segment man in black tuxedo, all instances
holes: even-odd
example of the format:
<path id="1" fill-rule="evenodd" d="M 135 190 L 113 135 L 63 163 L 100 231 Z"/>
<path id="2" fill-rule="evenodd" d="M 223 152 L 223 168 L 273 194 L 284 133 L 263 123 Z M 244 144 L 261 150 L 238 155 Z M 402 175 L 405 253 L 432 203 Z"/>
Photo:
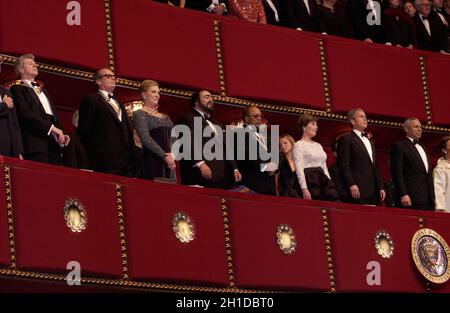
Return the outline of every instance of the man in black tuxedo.
<path id="1" fill-rule="evenodd" d="M 346 2 L 347 12 L 353 28 L 355 38 L 361 40 L 368 42 L 383 43 L 385 42 L 383 34 L 381 15 L 381 3 L 377 0 L 347 0 Z"/>
<path id="2" fill-rule="evenodd" d="M 276 195 L 275 172 L 278 166 L 273 163 L 271 159 L 267 160 L 262 159 L 260 151 L 264 148 L 264 154 L 269 154 L 271 148 L 270 143 L 270 137 L 266 134 L 260 131 L 262 127 L 262 114 L 259 108 L 255 106 L 249 106 L 244 110 L 243 115 L 244 128 L 243 131 L 245 143 L 244 145 L 245 149 L 245 156 L 242 160 L 239 156 L 241 146 L 239 139 L 235 139 L 238 167 L 242 174 L 242 183 L 251 190 L 261 194 Z M 239 138 L 239 128 L 236 132 Z"/>
<path id="3" fill-rule="evenodd" d="M 185 185 L 197 185 L 211 188 L 228 189 L 232 188 L 235 182 L 239 182 L 242 178 L 240 173 L 234 160 L 227 160 L 226 154 L 227 152 L 225 141 L 223 134 L 223 127 L 221 123 L 214 119 L 211 115 L 214 110 L 214 105 L 212 95 L 208 90 L 203 90 L 194 94 L 191 99 L 192 111 L 184 115 L 178 122 L 179 125 L 185 125 L 189 128 L 190 134 L 191 149 L 187 152 L 183 150 L 182 153 L 189 157 L 183 157 L 180 162 L 181 170 L 181 183 Z M 209 156 L 205 155 L 206 150 L 205 146 L 210 147 L 212 153 L 217 152 L 215 148 L 221 146 L 224 152 L 217 156 L 213 155 Z M 211 146 L 211 142 L 216 145 Z"/>
<path id="4" fill-rule="evenodd" d="M 22 159 L 23 148 L 21 134 L 19 124 L 17 117 L 16 112 L 13 101 L 12 96 L 8 89 L 0 85 L 0 154 L 6 156 L 14 157 L 18 157 Z M 0 67 L 3 61 L 0 55 Z"/>
<path id="5" fill-rule="evenodd" d="M 423 147 L 419 142 L 422 134 L 421 122 L 416 118 L 408 118 L 404 124 L 404 129 L 406 133 L 406 138 L 394 144 L 391 153 L 391 173 L 394 184 L 401 203 L 403 207 L 409 207 L 424 210 L 434 210 L 434 204 L 435 200 L 431 161 Z"/>
<path id="6" fill-rule="evenodd" d="M 341 137 L 338 144 L 338 166 L 344 180 L 344 185 L 348 194 L 347 198 L 350 202 L 362 204 L 379 205 L 384 199 L 386 195 L 379 172 L 375 157 L 375 147 L 373 141 L 368 138 L 368 134 L 365 131 L 368 125 L 366 115 L 362 108 L 357 108 L 348 112 L 347 119 L 353 129 L 351 132 Z"/>
<path id="7" fill-rule="evenodd" d="M 37 66 L 34 55 L 30 54 L 26 54 L 19 57 L 15 64 L 15 69 L 16 75 L 21 78 L 10 88 L 16 108 L 21 130 L 24 149 L 24 159 L 53 164 L 61 165 L 62 147 L 67 146 L 70 140 L 69 136 L 65 135 L 62 130 L 62 126 L 56 114 L 56 111 L 52 101 L 47 91 L 40 86 L 35 80 L 38 74 Z"/>
<path id="8" fill-rule="evenodd" d="M 428 0 L 417 0 L 414 2 L 417 12 L 413 19 L 416 31 L 417 45 L 418 49 L 443 53 L 448 52 L 447 29 L 437 14 L 431 14 L 431 7 Z"/>
<path id="9" fill-rule="evenodd" d="M 82 100 L 79 111 L 79 119 L 77 132 L 86 151 L 88 157 L 90 168 L 95 171 L 117 175 L 133 177 L 136 175 L 133 133 L 130 121 L 125 108 L 123 104 L 119 102 L 113 94 L 116 86 L 116 78 L 113 72 L 107 68 L 102 68 L 94 74 L 94 80 L 98 91 L 87 96 Z"/>
<path id="10" fill-rule="evenodd" d="M 325 28 L 321 22 L 319 18 L 319 12 L 317 2 L 314 0 L 285 0 L 281 2 L 281 6 L 282 22 L 286 27 L 293 28 L 299 30 L 313 32 L 325 32 Z"/>
<path id="11" fill-rule="evenodd" d="M 226 4 L 226 0 L 187 0 L 186 3 L 185 7 L 188 8 L 200 11 L 206 11 L 215 14 L 220 15 L 224 15 L 227 11 Z"/>

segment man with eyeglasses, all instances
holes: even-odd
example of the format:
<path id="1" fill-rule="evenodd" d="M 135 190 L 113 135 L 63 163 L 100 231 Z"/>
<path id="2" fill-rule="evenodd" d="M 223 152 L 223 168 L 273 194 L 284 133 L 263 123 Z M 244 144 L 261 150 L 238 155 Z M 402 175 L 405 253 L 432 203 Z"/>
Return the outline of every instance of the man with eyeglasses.
<path id="1" fill-rule="evenodd" d="M 10 88 L 16 108 L 17 114 L 21 129 L 24 151 L 23 158 L 29 160 L 57 165 L 61 165 L 62 152 L 62 148 L 68 145 L 70 140 L 69 136 L 63 133 L 61 122 L 57 116 L 55 107 L 47 91 L 35 79 L 38 75 L 38 68 L 33 54 L 26 54 L 17 58 L 15 65 L 15 73 L 20 79 Z"/>
<path id="2" fill-rule="evenodd" d="M 88 95 L 82 100 L 79 111 L 79 122 L 77 132 L 86 151 L 89 161 L 89 168 L 97 172 L 107 173 L 117 175 L 134 177 L 136 173 L 133 133 L 132 127 L 125 108 L 123 104 L 118 101 L 114 94 L 116 83 L 116 78 L 113 72 L 109 68 L 104 68 L 97 71 L 94 75 L 94 82 L 97 89 L 97 92 Z"/>
<path id="3" fill-rule="evenodd" d="M 424 50 L 444 53 L 448 52 L 447 32 L 442 22 L 436 14 L 431 14 L 431 6 L 429 0 L 415 0 L 414 4 L 417 11 L 413 19 L 415 25 L 417 44 L 418 49 Z"/>
<path id="4" fill-rule="evenodd" d="M 0 85 L 0 154 L 6 156 L 14 157 L 18 157 L 22 159 L 23 148 L 20 129 L 11 93 L 4 86 Z M 3 63 L 3 59 L 0 55 L 0 73 L 1 71 L 1 64 Z"/>

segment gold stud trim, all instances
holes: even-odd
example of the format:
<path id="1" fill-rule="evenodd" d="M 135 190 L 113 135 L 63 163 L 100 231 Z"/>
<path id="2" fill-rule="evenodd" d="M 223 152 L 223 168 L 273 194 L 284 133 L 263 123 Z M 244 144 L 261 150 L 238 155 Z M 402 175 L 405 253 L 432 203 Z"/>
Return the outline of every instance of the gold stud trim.
<path id="1" fill-rule="evenodd" d="M 424 224 L 424 218 L 423 217 L 419 217 L 419 228 L 424 228 L 425 224 L 424 226 L 425 222 Z"/>
<path id="2" fill-rule="evenodd" d="M 105 20 L 105 22 L 107 41 L 108 61 L 109 67 L 112 72 L 115 72 L 115 63 L 114 52 L 113 39 L 112 28 L 111 7 L 110 0 L 104 0 Z"/>
<path id="3" fill-rule="evenodd" d="M 122 270 L 123 280 L 129 280 L 128 271 L 128 258 L 126 240 L 125 230 L 124 211 L 122 198 L 122 194 L 121 185 L 116 184 L 115 188 L 115 192 L 117 208 L 118 213 L 119 231 L 121 250 L 122 266 Z"/>
<path id="4" fill-rule="evenodd" d="M 331 237 L 329 233 L 329 223 L 328 219 L 327 210 L 322 208 L 321 212 L 322 216 L 323 228 L 324 236 L 326 251 L 328 267 L 330 290 L 332 293 L 336 291 L 336 283 L 334 271 L 333 258 L 331 243 Z"/>
<path id="5" fill-rule="evenodd" d="M 121 280 L 107 279 L 91 277 L 81 277 L 81 283 L 83 284 L 96 286 L 119 287 L 128 287 L 148 290 L 171 291 L 194 292 L 204 292 L 227 293 L 278 293 L 278 291 L 270 291 L 250 289 L 232 288 L 224 288 L 201 286 L 156 283 L 139 281 Z M 0 275 L 3 276 L 17 278 L 23 278 L 33 280 L 37 280 L 62 282 L 66 282 L 66 276 L 48 273 L 20 271 L 13 269 L 0 269 Z"/>
<path id="6" fill-rule="evenodd" d="M 331 113 L 324 111 L 308 109 L 303 108 L 269 104 L 251 101 L 219 95 L 213 95 L 215 102 L 237 107 L 244 107 L 254 105 L 263 110 L 292 115 L 298 115 L 304 113 L 308 113 L 322 119 L 342 121 L 346 121 L 346 116 L 341 114 Z M 76 70 L 42 63 L 38 63 L 39 69 L 54 74 L 67 77 L 92 81 L 93 77 L 93 73 Z M 161 94 L 178 98 L 189 99 L 194 92 L 190 91 L 166 88 L 161 88 Z M 403 129 L 402 123 L 371 119 L 368 119 L 369 124 L 379 126 L 401 129 Z M 117 82 L 117 86 L 130 89 L 138 90 L 141 82 L 118 78 Z M 422 129 L 427 132 L 441 134 L 450 132 L 450 128 L 427 125 L 423 125 Z M 16 58 L 11 56 L 0 54 L 4 59 L 5 64 L 14 65 Z"/>
<path id="7" fill-rule="evenodd" d="M 422 81 L 424 98 L 425 109 L 427 117 L 427 125 L 432 125 L 432 117 L 430 101 L 429 92 L 428 79 L 427 75 L 425 58 L 422 56 L 419 57 L 420 67 L 420 72 Z"/>
<path id="8" fill-rule="evenodd" d="M 219 82 L 220 90 L 220 96 L 222 97 L 226 97 L 225 80 L 223 61 L 222 52 L 221 38 L 220 31 L 220 22 L 216 20 L 213 22 L 214 27 L 215 45 L 216 51 L 217 65 Z"/>
<path id="9" fill-rule="evenodd" d="M 229 285 L 230 289 L 235 287 L 234 275 L 233 262 L 231 245 L 230 230 L 227 208 L 227 204 L 226 199 L 222 198 L 221 201 L 221 207 L 224 226 L 225 243 L 227 259 L 228 277 L 229 281 Z"/>
<path id="10" fill-rule="evenodd" d="M 321 40 L 320 38 L 319 43 L 320 60 L 321 66 L 322 79 L 325 104 L 327 113 L 331 113 L 331 100 L 329 88 L 328 71 L 326 53 L 326 51 L 324 43 L 322 39 Z"/>
<path id="11" fill-rule="evenodd" d="M 10 258 L 11 263 L 10 268 L 14 270 L 16 269 L 16 257 L 15 248 L 14 225 L 13 210 L 12 195 L 11 174 L 9 165 L 4 167 L 5 191 L 6 197 L 7 213 L 8 235 L 8 239 Z"/>

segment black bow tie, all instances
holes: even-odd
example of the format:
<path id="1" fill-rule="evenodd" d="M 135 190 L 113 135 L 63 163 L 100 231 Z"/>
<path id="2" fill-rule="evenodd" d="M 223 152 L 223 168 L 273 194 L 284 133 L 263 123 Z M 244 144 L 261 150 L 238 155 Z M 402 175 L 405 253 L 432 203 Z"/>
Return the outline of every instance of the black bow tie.
<path id="1" fill-rule="evenodd" d="M 117 100 L 116 96 L 115 96 L 112 94 L 108 94 L 109 99 L 112 99 Z"/>
<path id="2" fill-rule="evenodd" d="M 363 137 L 367 137 L 368 139 L 368 133 L 366 132 L 362 132 L 361 135 Z"/>
<path id="3" fill-rule="evenodd" d="M 31 82 L 31 85 L 34 87 L 40 87 L 40 84 L 36 82 Z"/>
<path id="4" fill-rule="evenodd" d="M 424 21 L 430 19 L 428 17 L 424 16 L 422 16 L 422 20 Z"/>
<path id="5" fill-rule="evenodd" d="M 414 145 L 420 144 L 419 140 L 418 139 L 414 139 L 413 142 Z"/>

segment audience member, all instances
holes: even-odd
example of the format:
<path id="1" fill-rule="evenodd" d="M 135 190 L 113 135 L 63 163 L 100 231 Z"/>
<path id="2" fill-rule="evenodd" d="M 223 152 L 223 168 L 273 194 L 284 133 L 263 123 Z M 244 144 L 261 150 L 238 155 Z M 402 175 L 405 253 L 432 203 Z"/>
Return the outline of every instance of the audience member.
<path id="1" fill-rule="evenodd" d="M 446 212 L 450 213 L 450 136 L 445 136 L 441 141 L 439 146 L 441 154 L 443 155 L 438 161 L 436 166 L 433 172 L 434 185 L 435 193 L 435 207 L 436 211 Z"/>
<path id="2" fill-rule="evenodd" d="M 161 178 L 175 181 L 175 169 L 176 167 L 174 157 L 171 152 L 172 143 L 171 134 L 173 123 L 168 115 L 158 111 L 160 95 L 159 85 L 156 81 L 150 80 L 146 80 L 141 83 L 140 92 L 144 103 L 142 108 L 133 113 L 133 121 L 135 128 L 143 147 L 143 176 L 148 179 Z"/>
<path id="3" fill-rule="evenodd" d="M 56 114 L 56 110 L 48 93 L 35 79 L 38 75 L 38 68 L 33 54 L 24 54 L 18 58 L 15 64 L 15 70 L 16 74 L 20 79 L 11 87 L 14 103 L 16 107 L 18 119 L 21 129 L 24 151 L 23 155 L 24 159 L 52 164 L 61 165 L 62 147 L 67 146 L 70 140 L 69 136 L 64 134 L 62 130 L 62 125 Z"/>
<path id="4" fill-rule="evenodd" d="M 363 204 L 378 205 L 383 201 L 386 195 L 379 172 L 375 156 L 375 147 L 373 141 L 368 138 L 368 134 L 365 131 L 368 125 L 367 118 L 364 110 L 359 107 L 348 112 L 347 119 L 353 130 L 348 134 L 341 137 L 338 143 L 338 165 L 343 177 L 348 196 L 350 202 Z"/>
<path id="5" fill-rule="evenodd" d="M 321 4 L 319 6 L 319 18 L 321 22 L 324 27 L 324 32 L 330 35 L 352 38 L 353 36 L 353 30 L 344 6 L 336 5 L 338 0 L 321 0 Z"/>
<path id="6" fill-rule="evenodd" d="M 262 5 L 262 0 L 228 0 L 228 8 L 229 16 L 233 16 L 243 20 L 265 24 L 267 23 L 266 17 L 263 4 Z"/>
<path id="7" fill-rule="evenodd" d="M 113 72 L 109 68 L 104 68 L 97 71 L 94 75 L 94 82 L 98 92 L 90 94 L 83 99 L 80 106 L 78 134 L 88 155 L 90 169 L 99 172 L 132 177 L 136 176 L 134 149 L 133 130 L 124 106 L 113 94 L 116 86 L 116 78 Z"/>
<path id="8" fill-rule="evenodd" d="M 342 135 L 337 136 L 335 140 L 333 142 L 331 146 L 331 149 L 336 161 L 333 165 L 328 168 L 328 169 L 331 179 L 335 186 L 335 188 L 339 196 L 340 201 L 344 202 L 348 202 L 346 188 L 344 183 L 345 181 L 339 169 L 338 162 L 337 164 L 337 160 L 338 152 L 337 154 L 338 147 L 338 143 L 339 139 L 345 134 L 340 134 Z"/>
<path id="9" fill-rule="evenodd" d="M 404 129 L 407 137 L 400 141 L 395 143 L 391 151 L 391 174 L 396 190 L 401 202 L 402 207 L 409 207 L 422 210 L 434 210 L 434 191 L 431 162 L 423 147 L 419 142 L 422 135 L 422 127 L 420 121 L 416 118 L 407 118 L 404 123 Z"/>
<path id="10" fill-rule="evenodd" d="M 381 25 L 381 20 L 382 18 L 380 13 L 381 3 L 377 0 L 348 0 L 346 1 L 348 15 L 353 27 L 355 38 L 361 40 L 368 42 L 383 43 L 385 42 Z"/>
<path id="11" fill-rule="evenodd" d="M 428 0 L 415 0 L 415 6 L 417 11 L 415 16 L 413 19 L 415 25 L 417 45 L 418 49 L 439 52 L 443 53 L 447 52 L 447 33 L 437 15 L 431 14 L 431 7 Z"/>
<path id="12" fill-rule="evenodd" d="M 281 2 L 282 21 L 285 26 L 294 29 L 312 32 L 318 32 L 320 33 L 325 32 L 325 28 L 320 19 L 319 18 L 319 13 L 318 6 L 316 0 L 285 0 Z"/>
<path id="13" fill-rule="evenodd" d="M 262 0 L 262 2 L 264 7 L 267 23 L 267 24 L 276 25 L 281 25 L 281 12 L 280 7 L 279 0 Z M 285 0 L 280 0 L 283 1 Z"/>
<path id="14" fill-rule="evenodd" d="M 415 15 L 416 14 L 416 10 L 412 1 L 408 0 L 408 1 L 403 2 L 402 8 L 405 13 L 412 19 Z"/>
<path id="15" fill-rule="evenodd" d="M 79 112 L 77 109 L 72 116 L 72 124 L 75 130 L 75 132 L 71 135 L 71 139 L 69 144 L 63 151 L 63 165 L 67 167 L 82 169 L 88 169 L 89 165 L 87 155 L 85 150 L 77 133 L 78 124 L 79 116 Z"/>
<path id="16" fill-rule="evenodd" d="M 187 0 L 185 6 L 187 8 L 188 8 L 200 11 L 208 12 L 219 15 L 223 15 L 227 13 L 227 9 L 226 2 L 225 0 Z"/>
<path id="17" fill-rule="evenodd" d="M 295 170 L 295 166 L 294 161 L 292 155 L 292 151 L 295 141 L 290 135 L 285 134 L 285 135 L 280 136 L 279 146 L 280 144 L 280 156 L 279 173 L 280 191 L 280 195 L 295 198 L 302 198 L 302 194 L 301 190 Z"/>
<path id="18" fill-rule="evenodd" d="M 388 0 L 389 5 L 384 11 L 384 19 L 382 25 L 386 42 L 394 46 L 401 47 L 405 47 L 411 49 L 413 48 L 415 43 L 414 30 L 414 25 L 412 20 L 400 7 L 400 0 Z"/>
<path id="19" fill-rule="evenodd" d="M 308 114 L 302 114 L 299 118 L 297 124 L 297 128 L 302 138 L 294 144 L 292 153 L 295 166 L 295 170 L 298 178 L 304 199 L 324 200 L 337 201 L 339 197 L 332 181 L 326 165 L 327 155 L 320 144 L 312 140 L 316 135 L 318 130 L 317 118 Z"/>

